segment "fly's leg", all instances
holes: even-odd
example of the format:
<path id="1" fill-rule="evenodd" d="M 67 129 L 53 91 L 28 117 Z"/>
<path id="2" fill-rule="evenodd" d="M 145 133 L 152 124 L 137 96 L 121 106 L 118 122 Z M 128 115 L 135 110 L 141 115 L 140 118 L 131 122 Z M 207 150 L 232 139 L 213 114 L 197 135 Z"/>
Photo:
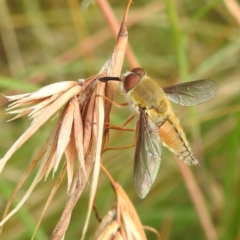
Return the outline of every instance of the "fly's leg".
<path id="1" fill-rule="evenodd" d="M 110 126 L 106 128 L 110 129 L 121 130 L 130 131 L 134 131 L 133 129 L 129 129 L 125 128 L 126 125 L 133 120 L 135 116 L 133 115 L 131 116 L 124 122 L 122 126 L 120 126 L 120 127 L 107 122 L 104 123 L 107 125 L 108 125 Z"/>
<path id="2" fill-rule="evenodd" d="M 101 97 L 105 99 L 107 101 L 111 103 L 116 106 L 128 106 L 128 103 L 120 103 L 113 101 L 105 96 L 101 95 L 96 95 L 97 97 Z"/>
<path id="3" fill-rule="evenodd" d="M 133 115 L 128 119 L 127 119 L 125 123 L 120 127 L 125 128 L 126 125 L 133 120 L 135 116 Z"/>
<path id="4" fill-rule="evenodd" d="M 118 90 L 115 91 L 121 96 L 122 96 L 126 95 L 124 94 Z"/>
<path id="5" fill-rule="evenodd" d="M 106 122 L 105 121 L 106 129 L 118 130 L 125 131 L 134 132 L 135 130 L 134 129 L 126 128 L 122 126 L 119 126 Z"/>
<path id="6" fill-rule="evenodd" d="M 95 200 L 94 199 L 93 206 L 92 207 L 95 214 L 96 219 L 100 222 L 102 221 L 101 216 L 100 218 L 99 212 L 97 208 Z"/>
<path id="7" fill-rule="evenodd" d="M 110 126 L 106 128 L 117 130 L 128 131 L 134 131 L 133 129 L 129 129 L 125 128 L 128 123 L 132 121 L 135 116 L 133 114 L 131 117 L 127 119 L 125 123 L 121 126 L 120 127 L 106 122 L 104 123 Z M 108 150 L 119 150 L 124 149 L 131 148 L 135 146 L 136 146 L 137 138 L 137 131 L 135 131 L 134 143 L 130 145 L 114 147 L 111 147 L 103 149 L 101 153 L 103 153 Z M 97 95 L 95 96 L 102 97 L 107 101 L 113 104 L 113 105 L 120 106 L 128 106 L 128 103 L 121 103 L 115 102 L 105 96 L 101 95 Z M 138 127 L 138 123 L 136 127 L 137 129 Z"/>
<path id="8" fill-rule="evenodd" d="M 128 106 L 128 103 L 120 103 L 113 101 L 105 96 L 101 95 L 96 95 L 96 96 L 104 98 L 105 100 L 111 103 L 116 106 Z M 134 117 L 134 115 L 133 115 L 128 119 L 127 120 L 120 128 L 123 129 L 124 129 L 124 128 Z M 105 123 L 106 124 L 112 125 L 113 124 Z M 110 128 L 111 130 L 111 127 Z"/>
<path id="9" fill-rule="evenodd" d="M 139 126 L 139 122 L 137 122 L 135 133 L 134 139 L 134 143 L 132 144 L 123 146 L 111 147 L 103 149 L 102 152 L 103 154 L 105 151 L 112 150 L 119 150 L 124 149 L 131 148 L 136 146 L 137 139 L 137 135 Z M 121 127 L 118 127 L 117 131 L 118 130 L 124 130 L 126 129 L 121 129 Z M 132 117 L 127 120 L 131 119 L 129 120 L 131 120 L 134 118 Z M 128 120 L 127 123 L 129 122 Z"/>

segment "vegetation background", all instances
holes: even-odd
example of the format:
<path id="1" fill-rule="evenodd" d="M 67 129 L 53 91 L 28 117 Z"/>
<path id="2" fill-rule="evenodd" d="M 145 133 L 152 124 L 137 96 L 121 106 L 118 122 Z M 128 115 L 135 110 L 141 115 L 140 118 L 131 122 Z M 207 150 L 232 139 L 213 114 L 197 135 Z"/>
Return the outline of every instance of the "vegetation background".
<path id="1" fill-rule="evenodd" d="M 197 168 L 191 168 L 195 178 L 183 177 L 176 159 L 167 149 L 163 151 L 161 168 L 155 183 L 148 196 L 143 200 L 138 199 L 132 182 L 134 148 L 118 151 L 109 151 L 103 155 L 102 161 L 117 182 L 121 184 L 134 204 L 143 224 L 156 228 L 160 232 L 162 240 L 191 239 L 199 240 L 207 239 L 208 232 L 213 231 L 217 239 L 228 240 L 240 239 L 240 112 L 240 18 L 240 2 L 235 0 L 208 0 L 203 1 L 181 0 L 150 1 L 144 0 L 135 0 L 131 7 L 128 24 L 129 43 L 141 66 L 163 86 L 172 85 L 181 82 L 205 78 L 211 79 L 218 83 L 220 90 L 216 97 L 201 106 L 188 108 L 174 105 L 190 143 L 201 165 Z M 115 37 L 110 30 L 109 25 L 101 8 L 106 1 L 50 0 L 35 1 L 27 0 L 1 0 L 0 5 L 0 86 L 2 95 L 10 95 L 29 92 L 54 82 L 86 78 L 98 72 L 110 54 L 115 43 Z M 7 240 L 21 240 L 30 239 L 49 193 L 54 183 L 54 179 L 48 179 L 47 182 L 40 182 L 38 187 L 22 209 L 6 223 L 0 239 Z M 1 214 L 11 193 L 26 167 L 45 141 L 54 123 L 54 119 L 36 133 L 11 159 L 1 174 L 0 183 L 0 212 Z M 26 117 L 6 124 L 8 117 L 5 113 L 7 103 L 5 97 L 0 96 L 0 156 L 4 155 L 7 150 L 28 126 L 30 122 Z M 34 239 L 49 239 L 51 232 L 59 218 L 67 197 L 65 180 L 53 201 Z M 73 215 L 66 239 L 79 239 L 86 214 L 86 208 L 88 201 L 89 188 L 87 186 Z M 114 196 L 107 177 L 101 173 L 96 201 L 100 216 L 104 216 L 113 204 Z M 186 184 L 189 180 L 196 184 L 200 194 L 196 192 L 196 197 L 202 199 L 212 222 L 212 229 L 207 229 L 202 226 L 199 214 Z M 133 143 L 134 133 L 111 131 L 109 146 L 120 146 Z M 112 122 L 120 126 L 130 115 L 130 109 L 113 107 L 112 114 Z M 109 4 L 117 19 L 121 20 L 127 1 L 110 0 Z M 98 222 L 93 213 L 86 239 L 92 239 Z M 131 63 L 125 60 L 124 71 L 130 68 Z M 125 102 L 123 96 L 116 96 L 116 101 Z M 155 238 L 154 234 L 148 233 L 149 240 Z"/>

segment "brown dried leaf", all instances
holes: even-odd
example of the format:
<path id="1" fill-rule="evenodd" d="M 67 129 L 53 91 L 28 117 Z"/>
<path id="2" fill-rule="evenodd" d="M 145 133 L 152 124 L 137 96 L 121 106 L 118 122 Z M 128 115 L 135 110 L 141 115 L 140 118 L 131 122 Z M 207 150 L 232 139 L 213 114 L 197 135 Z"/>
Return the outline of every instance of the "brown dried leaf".
<path id="1" fill-rule="evenodd" d="M 67 164 L 67 168 L 68 186 L 67 190 L 68 194 L 69 194 L 72 183 L 74 173 L 74 169 L 75 161 L 77 153 L 75 141 L 73 128 L 72 126 L 71 137 L 70 135 L 70 140 L 65 150 L 66 160 Z"/>
<path id="2" fill-rule="evenodd" d="M 114 181 L 114 180 L 110 174 L 102 164 L 101 166 L 102 168 L 107 175 L 116 193 L 117 197 L 117 201 L 115 209 L 116 209 L 116 218 L 115 216 L 116 221 L 120 223 L 119 236 L 123 238 L 124 239 L 146 239 L 146 236 L 143 227 L 136 211 L 132 203 L 120 185 Z"/>
<path id="3" fill-rule="evenodd" d="M 75 174 L 73 181 L 73 186 L 71 189 L 71 194 L 63 212 L 61 217 L 52 233 L 51 239 L 54 240 L 58 240 L 63 239 L 63 238 L 68 227 L 73 209 L 75 206 L 84 189 L 87 182 L 87 179 L 83 176 L 85 176 L 82 169 L 78 169 L 80 170 Z M 94 141 L 93 143 L 88 150 L 87 155 L 86 153 L 85 161 L 87 176 L 90 174 L 94 163 L 93 159 L 95 155 L 95 147 L 96 145 Z"/>
<path id="4" fill-rule="evenodd" d="M 108 212 L 101 221 L 97 229 L 95 234 L 94 239 L 97 238 L 98 238 L 98 237 L 110 223 L 114 221 L 116 217 L 116 211 L 117 210 L 113 209 L 109 211 Z"/>
<path id="5" fill-rule="evenodd" d="M 6 110 L 8 111 L 14 108 L 21 107 L 23 107 L 27 105 L 34 105 L 39 103 L 43 101 L 45 99 L 38 99 L 30 100 L 21 99 L 17 100 L 8 105 L 8 108 Z"/>
<path id="6" fill-rule="evenodd" d="M 54 173 L 57 171 L 60 161 L 61 158 L 70 140 L 71 130 L 72 132 L 73 118 L 73 112 L 74 110 L 73 105 L 70 101 L 69 103 L 66 107 L 66 110 L 64 114 L 59 133 L 58 138 L 57 149 L 55 162 L 53 171 Z"/>
<path id="7" fill-rule="evenodd" d="M 4 167 L 6 163 L 16 150 L 26 141 L 55 113 L 57 111 L 71 98 L 76 95 L 82 90 L 81 86 L 75 86 L 69 90 L 65 93 L 50 106 L 39 116 L 32 122 L 32 124 L 19 138 L 12 146 L 5 155 L 1 160 L 0 158 L 0 173 Z"/>
<path id="8" fill-rule="evenodd" d="M 29 114 L 29 117 L 32 116 L 32 118 L 36 118 L 34 117 L 34 113 L 38 112 L 39 110 L 43 109 L 51 104 L 63 94 L 61 93 L 57 94 L 56 94 L 52 96 L 51 97 L 46 99 L 43 101 L 42 101 L 38 104 L 34 106 L 34 110 Z"/>
<path id="9" fill-rule="evenodd" d="M 63 82 L 59 82 L 55 83 L 45 86 L 37 91 L 33 93 L 26 97 L 24 97 L 24 100 L 31 100 L 35 99 L 44 98 L 57 94 L 62 93 L 60 92 L 65 92 L 77 85 L 79 84 L 75 81 L 61 81 Z"/>
<path id="10" fill-rule="evenodd" d="M 8 99 L 8 101 L 16 101 L 16 100 L 24 98 L 29 96 L 33 93 L 25 93 L 23 94 L 15 95 L 11 96 L 7 96 L 3 95 L 4 97 Z"/>
<path id="11" fill-rule="evenodd" d="M 103 240 L 101 239 L 108 240 L 112 240 L 115 235 L 117 234 L 119 227 L 119 223 L 116 221 L 112 221 L 101 233 L 101 234 L 93 239 L 98 240 Z"/>
<path id="12" fill-rule="evenodd" d="M 108 104 L 110 107 L 106 107 L 108 112 L 103 116 L 101 115 L 104 113 L 103 98 L 97 96 L 94 112 L 96 114 L 97 126 L 93 125 L 93 136 L 97 136 L 97 142 L 95 162 L 93 172 L 93 181 L 92 181 L 90 197 L 88 211 L 81 239 L 84 239 L 89 221 L 90 215 L 92 208 L 95 196 L 97 185 L 100 168 L 100 155 L 102 146 L 102 142 L 104 121 L 108 121 L 111 107 L 111 104 Z M 101 75 L 113 76 L 116 74 L 120 75 L 124 58 L 127 42 L 126 18 L 131 1 L 129 1 L 128 6 L 125 12 L 124 18 L 122 22 L 122 26 L 119 32 L 118 39 L 118 41 L 114 49 L 113 53 L 108 60 L 104 65 L 99 73 Z M 102 83 L 97 83 L 97 91 L 96 95 L 104 96 L 105 94 L 101 89 Z M 121 37 L 125 38 L 125 41 L 122 45 L 122 41 L 119 40 Z M 112 87 L 111 100 L 115 93 Z M 116 83 L 115 88 L 116 90 Z"/>
<path id="13" fill-rule="evenodd" d="M 162 239 L 159 232 L 155 229 L 151 227 L 147 226 L 144 226 L 144 229 L 150 231 L 155 234 L 158 240 L 162 240 Z"/>
<path id="14" fill-rule="evenodd" d="M 121 75 L 122 67 L 124 59 L 128 41 L 128 33 L 126 23 L 129 9 L 132 2 L 133 1 L 129 0 L 124 15 L 122 22 L 121 27 L 118 34 L 117 42 L 114 49 L 113 53 L 105 64 L 100 72 L 101 73 L 107 72 L 106 73 L 107 76 L 115 76 L 119 77 Z M 118 83 L 117 81 L 110 81 L 106 83 L 106 86 L 105 95 L 108 99 L 113 100 L 114 96 L 115 95 Z M 105 122 L 110 122 L 110 113 L 112 105 L 112 103 L 108 101 L 105 101 Z M 103 143 L 107 141 L 109 129 L 105 128 L 104 132 Z"/>
<path id="15" fill-rule="evenodd" d="M 117 199 L 120 210 L 120 212 L 122 216 L 124 225 L 127 232 L 128 238 L 130 234 L 131 235 L 135 237 L 137 239 L 146 239 L 146 236 L 142 225 L 138 215 L 132 203 L 125 192 L 124 191 L 121 186 L 117 184 L 116 186 L 115 184 L 115 190 L 117 194 Z"/>
<path id="16" fill-rule="evenodd" d="M 104 122 L 104 102 L 103 98 L 99 97 L 98 96 L 95 100 L 94 123 L 96 120 L 96 124 L 93 125 L 93 135 L 96 136 L 97 143 L 96 146 L 96 152 L 95 159 L 94 157 L 95 162 L 93 170 L 93 175 L 90 193 L 90 197 L 89 201 L 88 210 L 83 230 L 81 239 L 84 239 L 87 229 L 94 201 L 97 188 L 98 180 L 100 169 L 101 152 L 102 146 L 102 141 Z M 105 84 L 104 84 L 98 81 L 96 94 L 98 95 L 102 95 L 104 94 L 104 90 Z"/>
<path id="17" fill-rule="evenodd" d="M 232 15 L 238 23 L 240 26 L 240 6 L 238 1 L 236 0 L 224 0 L 224 2 L 227 8 Z"/>
<path id="18" fill-rule="evenodd" d="M 47 108 L 44 108 L 39 110 L 29 117 L 29 120 L 32 120 L 32 122 L 42 114 L 46 109 Z"/>
<path id="19" fill-rule="evenodd" d="M 20 113 L 14 117 L 6 121 L 8 122 L 12 121 L 21 117 L 30 113 L 32 110 L 24 109 L 26 110 L 21 111 L 21 113 Z M 11 112 L 7 113 L 9 114 L 13 113 Z"/>
<path id="20" fill-rule="evenodd" d="M 55 160 L 56 154 L 57 141 L 57 137 L 59 133 L 59 124 L 57 124 L 57 125 L 52 132 L 49 137 L 47 141 L 47 149 L 45 154 L 43 160 L 45 163 L 45 167 L 43 172 L 42 170 L 42 178 L 45 174 L 45 182 L 50 172 L 53 168 Z M 60 122 L 62 118 L 62 115 L 59 120 Z"/>
<path id="21" fill-rule="evenodd" d="M 29 107 L 27 108 L 19 109 L 11 111 L 10 111 L 6 114 L 17 114 L 22 113 L 22 115 L 25 115 L 31 112 L 34 108 L 33 107 Z"/>
<path id="22" fill-rule="evenodd" d="M 86 178 L 87 178 L 87 175 L 85 167 L 84 157 L 83 138 L 83 125 L 82 120 L 81 111 L 78 99 L 76 97 L 72 100 L 74 107 L 74 130 L 75 144 L 77 151 L 78 155 L 78 159 L 81 167 L 82 168 Z"/>
<path id="23" fill-rule="evenodd" d="M 83 143 L 84 153 L 86 153 L 89 146 L 90 141 L 92 134 L 92 127 L 94 123 L 93 118 L 94 107 L 95 101 L 95 90 L 93 94 L 92 92 L 92 96 L 88 105 L 87 110 L 85 115 L 84 113 L 84 119 L 85 119 L 83 127 L 83 137 L 84 135 Z"/>

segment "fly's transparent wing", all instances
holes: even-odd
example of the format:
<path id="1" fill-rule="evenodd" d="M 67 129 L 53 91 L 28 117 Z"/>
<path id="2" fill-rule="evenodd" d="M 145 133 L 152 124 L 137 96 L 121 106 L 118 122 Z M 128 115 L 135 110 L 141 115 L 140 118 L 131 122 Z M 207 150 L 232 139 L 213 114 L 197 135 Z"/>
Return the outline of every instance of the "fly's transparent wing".
<path id="1" fill-rule="evenodd" d="M 196 80 L 198 81 L 194 81 L 181 84 L 173 86 L 171 86 L 163 88 L 163 89 L 167 96 L 169 100 L 170 100 L 175 103 L 179 104 L 183 106 L 192 106 L 197 105 L 206 101 L 212 98 L 218 91 L 218 85 L 214 82 L 210 80 Z"/>
<path id="2" fill-rule="evenodd" d="M 134 163 L 134 185 L 137 193 L 140 198 L 144 198 L 148 193 L 157 175 L 160 165 L 162 148 L 160 136 L 158 134 L 158 128 L 148 119 L 144 109 L 140 109 L 140 117 L 139 122 L 137 143 L 135 152 Z"/>

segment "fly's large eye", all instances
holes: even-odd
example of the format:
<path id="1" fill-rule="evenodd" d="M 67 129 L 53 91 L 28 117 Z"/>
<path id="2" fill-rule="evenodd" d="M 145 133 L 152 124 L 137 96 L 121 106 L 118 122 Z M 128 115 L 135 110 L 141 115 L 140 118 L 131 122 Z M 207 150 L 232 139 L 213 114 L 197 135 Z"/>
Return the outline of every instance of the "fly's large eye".
<path id="1" fill-rule="evenodd" d="M 131 72 L 136 74 L 142 78 L 146 73 L 142 68 L 135 68 L 131 70 Z"/>
<path id="2" fill-rule="evenodd" d="M 141 77 L 139 75 L 132 73 L 128 75 L 123 79 L 123 89 L 125 93 L 126 93 L 136 86 L 139 82 L 141 79 Z"/>

